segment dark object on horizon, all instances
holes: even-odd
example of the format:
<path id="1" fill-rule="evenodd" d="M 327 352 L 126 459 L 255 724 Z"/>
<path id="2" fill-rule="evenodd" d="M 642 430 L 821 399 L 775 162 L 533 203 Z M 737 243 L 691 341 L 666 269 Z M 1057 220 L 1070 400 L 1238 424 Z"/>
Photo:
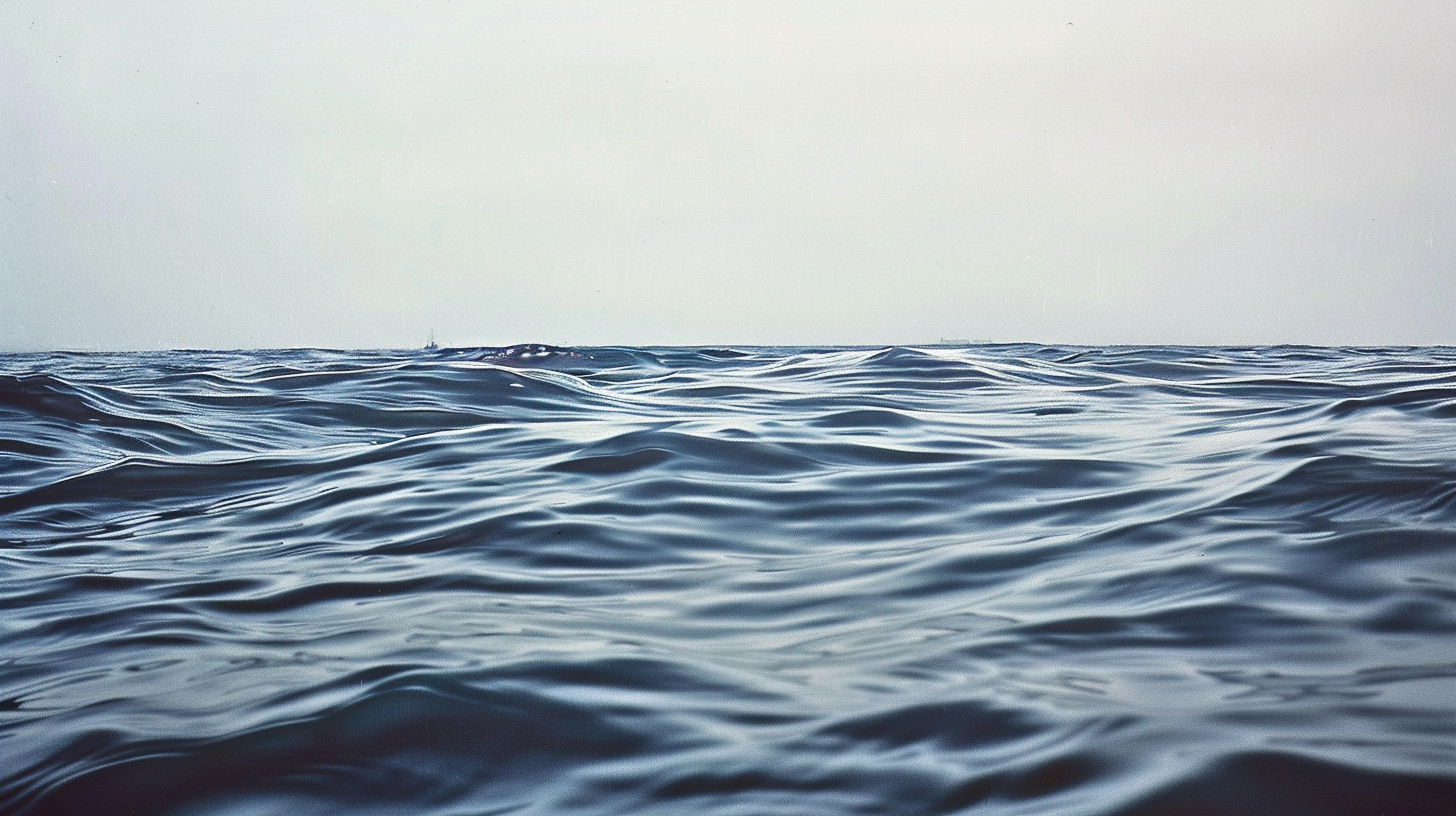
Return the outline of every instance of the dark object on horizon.
<path id="1" fill-rule="evenodd" d="M 563 354 L 569 355 L 574 353 L 567 349 L 547 344 L 537 343 L 525 343 L 510 346 L 503 349 L 493 356 L 515 360 L 529 360 Z"/>

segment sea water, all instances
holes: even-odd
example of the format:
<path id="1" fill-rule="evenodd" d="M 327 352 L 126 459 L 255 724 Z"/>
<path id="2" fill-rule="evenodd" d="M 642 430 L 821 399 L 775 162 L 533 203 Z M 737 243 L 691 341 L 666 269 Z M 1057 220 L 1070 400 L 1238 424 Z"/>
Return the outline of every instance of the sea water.
<path id="1" fill-rule="evenodd" d="M 0 355 L 0 814 L 155 814 L 1431 814 L 1456 812 L 1456 349 L 1207 348 L 986 345 L 954 348 L 553 348 Z"/>

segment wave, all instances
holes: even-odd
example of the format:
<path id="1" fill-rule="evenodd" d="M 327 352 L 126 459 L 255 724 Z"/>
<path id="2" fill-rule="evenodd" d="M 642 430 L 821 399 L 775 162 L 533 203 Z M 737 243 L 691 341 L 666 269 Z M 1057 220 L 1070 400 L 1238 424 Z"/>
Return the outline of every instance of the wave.
<path id="1" fill-rule="evenodd" d="M 856 813 L 1445 813 L 1456 796 L 1456 603 L 1456 349 L 1271 347 L 577 348 L 524 344 L 515 347 L 361 352 L 315 351 L 0 354 L 0 813 Z"/>

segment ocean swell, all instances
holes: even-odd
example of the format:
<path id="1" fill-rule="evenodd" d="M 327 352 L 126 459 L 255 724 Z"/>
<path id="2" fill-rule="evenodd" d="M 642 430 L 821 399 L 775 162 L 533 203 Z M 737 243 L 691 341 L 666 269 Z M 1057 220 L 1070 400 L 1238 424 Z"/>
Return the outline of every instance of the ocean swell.
<path id="1" fill-rule="evenodd" d="M 0 813 L 848 814 L 1446 814 L 1456 792 L 1456 350 L 1442 349 L 968 347 L 898 348 L 559 348 L 531 346 L 391 352 L 282 351 L 0 355 Z"/>

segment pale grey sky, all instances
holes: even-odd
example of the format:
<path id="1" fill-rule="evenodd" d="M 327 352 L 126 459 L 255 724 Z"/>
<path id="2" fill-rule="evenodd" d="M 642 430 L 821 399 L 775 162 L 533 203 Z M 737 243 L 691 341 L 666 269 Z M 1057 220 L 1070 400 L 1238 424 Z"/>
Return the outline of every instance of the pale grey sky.
<path id="1" fill-rule="evenodd" d="M 421 345 L 432 327 L 445 344 L 927 343 L 943 337 L 1071 343 L 1456 343 L 1456 2 L 925 2 L 35 3 L 10 1 L 0 7 L 0 349 Z"/>

